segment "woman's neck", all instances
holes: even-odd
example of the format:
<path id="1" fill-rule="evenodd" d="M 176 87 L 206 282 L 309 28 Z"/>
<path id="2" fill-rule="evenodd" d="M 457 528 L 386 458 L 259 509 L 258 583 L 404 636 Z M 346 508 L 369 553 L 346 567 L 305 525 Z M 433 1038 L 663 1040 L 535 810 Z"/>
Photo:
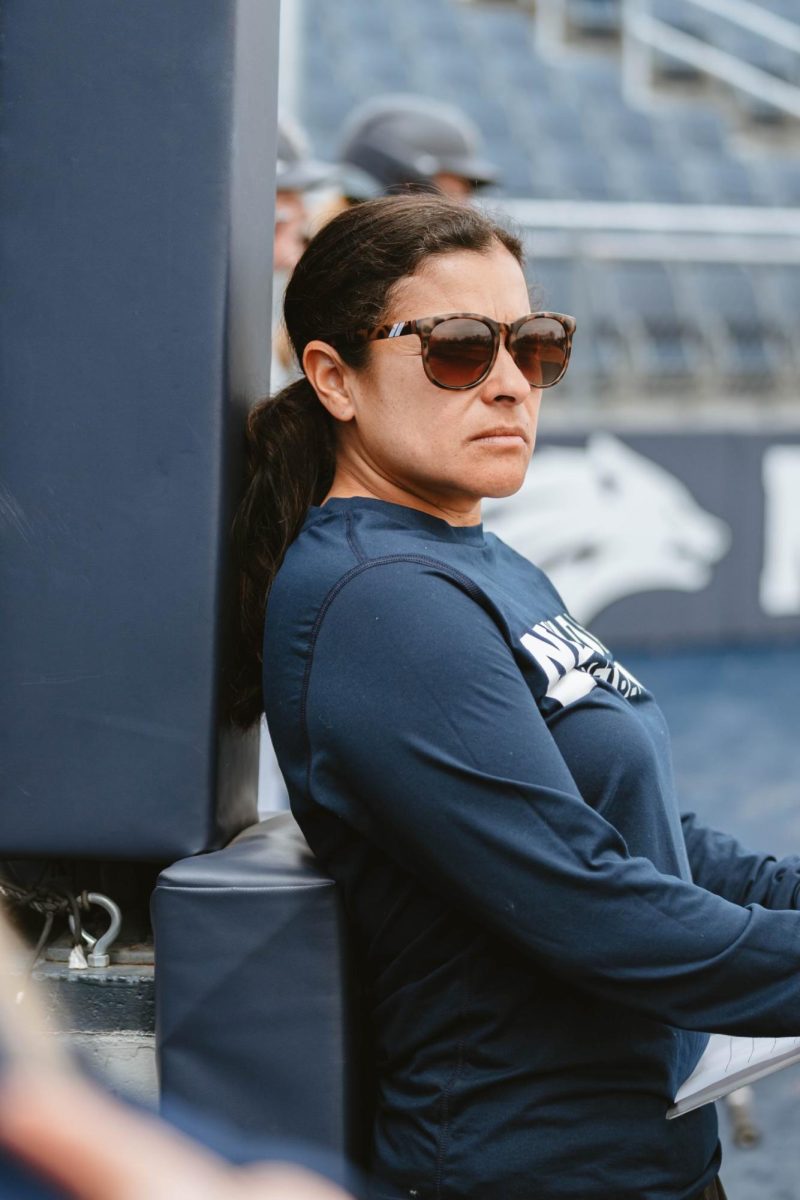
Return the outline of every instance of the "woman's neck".
<path id="1" fill-rule="evenodd" d="M 449 508 L 446 498 L 425 495 L 421 489 L 417 492 L 383 477 L 367 478 L 365 474 L 353 472 L 345 466 L 339 466 L 336 471 L 332 485 L 322 502 L 323 506 L 329 499 L 361 497 L 402 505 L 441 519 L 454 526 L 470 526 L 481 524 L 481 503 L 479 497 L 470 508 Z"/>

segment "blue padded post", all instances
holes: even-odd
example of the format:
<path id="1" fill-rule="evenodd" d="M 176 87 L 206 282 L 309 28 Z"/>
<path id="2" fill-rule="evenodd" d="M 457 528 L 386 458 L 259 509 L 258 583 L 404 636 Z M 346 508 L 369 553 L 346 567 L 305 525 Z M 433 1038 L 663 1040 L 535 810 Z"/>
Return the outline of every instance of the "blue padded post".
<path id="1" fill-rule="evenodd" d="M 48 0 L 6 0 L 0 9 L 3 87 L 0 225 L 5 260 L 0 278 L 2 383 L 0 443 L 0 733 L 0 854 L 165 861 L 221 844 L 255 817 L 255 739 L 220 734 L 221 678 L 226 664 L 227 533 L 238 488 L 244 411 L 268 386 L 278 0 Z"/>

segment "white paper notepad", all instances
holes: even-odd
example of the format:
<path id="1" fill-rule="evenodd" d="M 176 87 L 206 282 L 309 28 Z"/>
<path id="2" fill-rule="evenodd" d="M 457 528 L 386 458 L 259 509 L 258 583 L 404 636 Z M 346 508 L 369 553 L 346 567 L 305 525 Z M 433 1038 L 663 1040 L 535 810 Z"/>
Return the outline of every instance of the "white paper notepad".
<path id="1" fill-rule="evenodd" d="M 671 1119 L 717 1099 L 742 1086 L 800 1061 L 800 1037 L 768 1038 L 754 1038 L 712 1034 L 707 1047 L 695 1068 L 676 1093 L 674 1105 L 667 1111 L 667 1118 Z"/>

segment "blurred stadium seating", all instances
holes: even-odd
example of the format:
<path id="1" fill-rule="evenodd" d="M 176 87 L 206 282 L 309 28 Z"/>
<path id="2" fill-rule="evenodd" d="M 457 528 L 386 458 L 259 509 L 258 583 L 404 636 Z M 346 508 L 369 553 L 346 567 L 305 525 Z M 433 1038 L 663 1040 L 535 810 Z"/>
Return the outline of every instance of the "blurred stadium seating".
<path id="1" fill-rule="evenodd" d="M 630 74 L 628 14 L 642 14 L 773 76 L 800 98 L 800 56 L 792 38 L 763 37 L 720 14 L 728 0 L 640 0 L 628 5 L 616 0 L 406 0 L 401 11 L 384 0 L 366 6 L 359 0 L 304 0 L 299 114 L 321 155 L 333 155 L 344 117 L 355 104 L 381 91 L 414 91 L 458 103 L 477 122 L 486 139 L 489 156 L 501 167 L 507 208 L 527 231 L 532 276 L 546 305 L 575 313 L 581 332 L 564 392 L 588 403 L 604 394 L 625 399 L 660 394 L 760 402 L 797 402 L 800 373 L 796 335 L 800 280 L 800 119 L 718 78 L 704 80 L 703 68 L 648 47 L 652 79 Z M 788 20 L 800 46 L 799 0 L 766 0 L 749 9 Z M 681 214 L 703 210 L 707 217 L 687 225 Z M 569 201 L 570 220 L 559 227 L 559 210 Z M 658 205 L 641 223 L 644 205 Z M 605 216 L 617 212 L 603 237 Z"/>

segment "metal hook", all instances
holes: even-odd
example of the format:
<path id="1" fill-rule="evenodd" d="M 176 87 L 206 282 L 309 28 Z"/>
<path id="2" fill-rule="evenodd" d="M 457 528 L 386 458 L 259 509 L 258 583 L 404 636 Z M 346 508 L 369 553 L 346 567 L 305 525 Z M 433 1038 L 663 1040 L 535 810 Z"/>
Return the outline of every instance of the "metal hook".
<path id="1" fill-rule="evenodd" d="M 88 949 L 91 949 L 96 945 L 97 939 L 85 929 L 81 928 L 80 933 L 81 939 Z M 69 917 L 69 927 L 74 937 L 76 933 L 76 929 L 74 919 L 71 914 Z"/>
<path id="2" fill-rule="evenodd" d="M 104 909 L 109 915 L 110 920 L 108 928 L 99 938 L 95 938 L 81 928 L 81 937 L 91 951 L 86 958 L 90 967 L 107 967 L 110 962 L 109 948 L 117 938 L 121 927 L 122 915 L 119 906 L 107 896 L 100 893 L 84 893 L 82 900 L 87 904 L 94 904 Z M 70 915 L 69 922 L 71 930 L 75 935 L 75 925 L 74 918 Z"/>

